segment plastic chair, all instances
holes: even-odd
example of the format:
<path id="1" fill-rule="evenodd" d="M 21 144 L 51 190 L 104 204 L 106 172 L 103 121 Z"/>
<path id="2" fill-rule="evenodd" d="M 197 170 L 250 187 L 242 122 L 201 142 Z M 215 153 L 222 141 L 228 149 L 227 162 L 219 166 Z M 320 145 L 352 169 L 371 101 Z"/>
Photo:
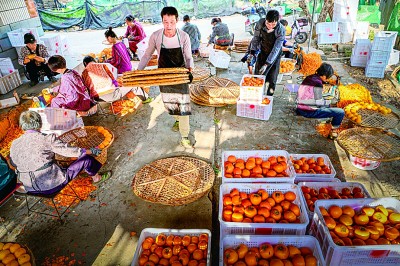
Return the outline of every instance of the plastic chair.
<path id="1" fill-rule="evenodd" d="M 19 193 L 17 194 L 25 197 L 25 199 L 28 212 L 28 216 L 32 213 L 37 213 L 53 217 L 57 217 L 61 222 L 62 218 L 62 217 L 67 211 L 75 202 L 76 200 L 71 201 L 71 202 L 62 212 L 61 208 L 57 207 L 57 205 L 54 199 L 58 195 L 64 195 L 73 198 L 77 199 L 79 203 L 82 200 L 75 191 L 70 184 L 68 184 L 65 186 L 59 191 L 52 194 L 34 194 L 27 192 L 29 193 Z M 57 214 L 57 215 L 51 213 L 40 211 L 34 208 L 39 203 L 45 199 L 50 199 L 52 206 L 55 210 Z M 67 187 L 68 187 L 72 190 L 73 194 L 68 194 L 62 191 L 62 190 Z M 35 203 L 34 204 L 30 206 L 28 201 L 28 197 L 31 197 L 35 199 Z"/>

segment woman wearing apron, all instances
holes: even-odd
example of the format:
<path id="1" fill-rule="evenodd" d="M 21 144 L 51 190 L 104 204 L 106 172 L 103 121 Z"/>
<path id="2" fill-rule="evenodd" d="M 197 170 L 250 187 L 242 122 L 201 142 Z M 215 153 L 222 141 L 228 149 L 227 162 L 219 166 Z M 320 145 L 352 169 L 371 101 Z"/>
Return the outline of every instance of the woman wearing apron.
<path id="1" fill-rule="evenodd" d="M 161 68 L 187 67 L 190 73 L 194 65 L 192 56 L 190 39 L 189 35 L 176 27 L 178 16 L 178 11 L 173 7 L 164 7 L 161 12 L 161 16 L 164 28 L 155 32 L 150 36 L 149 45 L 144 55 L 139 63 L 138 70 L 143 70 L 146 66 L 156 48 L 159 56 L 158 67 Z M 188 138 L 190 130 L 189 117 L 191 113 L 189 90 L 188 84 L 177 84 L 179 85 L 160 86 L 160 91 L 164 105 L 170 115 L 173 115 L 176 121 L 173 127 L 174 132 L 179 130 L 181 136 L 181 145 L 187 148 L 193 147 Z"/>

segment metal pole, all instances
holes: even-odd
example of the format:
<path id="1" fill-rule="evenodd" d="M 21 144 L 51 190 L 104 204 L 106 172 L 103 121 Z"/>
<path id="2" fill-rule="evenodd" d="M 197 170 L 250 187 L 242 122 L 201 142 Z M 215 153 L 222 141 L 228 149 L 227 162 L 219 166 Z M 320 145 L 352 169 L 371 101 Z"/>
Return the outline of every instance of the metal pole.
<path id="1" fill-rule="evenodd" d="M 310 29 L 309 40 L 308 44 L 307 53 L 309 53 L 310 47 L 312 36 L 313 31 L 313 27 L 314 21 L 313 23 L 314 17 L 316 2 L 316 0 L 313 1 L 313 6 L 311 20 L 311 24 L 310 22 L 311 26 Z"/>

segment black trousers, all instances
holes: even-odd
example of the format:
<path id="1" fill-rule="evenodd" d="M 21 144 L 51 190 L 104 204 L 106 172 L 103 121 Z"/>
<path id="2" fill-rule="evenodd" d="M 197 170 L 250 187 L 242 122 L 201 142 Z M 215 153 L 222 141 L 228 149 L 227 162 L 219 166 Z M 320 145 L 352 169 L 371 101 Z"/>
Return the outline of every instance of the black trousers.
<path id="1" fill-rule="evenodd" d="M 268 86 L 267 95 L 272 96 L 274 92 L 276 85 L 277 78 L 279 73 L 280 63 L 280 56 L 278 56 L 274 63 L 268 67 L 265 73 L 263 74 L 266 76 L 266 80 L 269 84 Z M 265 63 L 269 55 L 262 51 L 261 51 L 257 58 L 255 69 L 255 73 L 257 73 L 257 75 L 260 69 Z"/>
<path id="2" fill-rule="evenodd" d="M 53 72 L 51 71 L 47 64 L 43 64 L 42 62 L 39 66 L 36 65 L 34 60 L 32 60 L 32 61 L 25 65 L 27 71 L 29 75 L 29 79 L 34 82 L 38 82 L 39 80 L 39 71 L 42 70 L 44 71 L 46 76 L 50 79 L 53 75 L 54 76 Z"/>

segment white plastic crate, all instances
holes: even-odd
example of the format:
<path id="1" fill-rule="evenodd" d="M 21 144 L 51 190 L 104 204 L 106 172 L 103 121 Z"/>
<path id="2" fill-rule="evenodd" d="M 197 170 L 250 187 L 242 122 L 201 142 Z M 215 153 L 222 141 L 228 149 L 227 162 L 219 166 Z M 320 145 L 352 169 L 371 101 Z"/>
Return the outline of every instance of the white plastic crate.
<path id="1" fill-rule="evenodd" d="M 356 67 L 366 67 L 368 57 L 366 56 L 356 56 L 352 55 L 350 59 L 350 62 L 351 66 Z"/>
<path id="2" fill-rule="evenodd" d="M 339 23 L 337 22 L 321 22 L 316 24 L 316 34 L 331 33 L 337 33 L 339 30 Z"/>
<path id="3" fill-rule="evenodd" d="M 356 23 L 354 22 L 339 22 L 339 31 L 341 34 L 341 42 L 344 43 L 352 42 L 356 26 Z"/>
<path id="4" fill-rule="evenodd" d="M 385 71 L 386 65 L 384 66 L 378 66 L 370 65 L 367 63 L 365 70 L 365 75 L 366 77 L 377 78 L 383 78 L 385 74 Z"/>
<path id="5" fill-rule="evenodd" d="M 300 189 L 300 191 L 302 186 L 306 186 L 310 188 L 316 189 L 317 191 L 321 188 L 326 188 L 329 190 L 336 190 L 340 193 L 343 188 L 350 188 L 351 190 L 356 187 L 360 188 L 365 196 L 365 198 L 371 198 L 370 194 L 369 193 L 365 187 L 360 183 L 354 182 L 331 182 L 327 183 L 323 182 L 299 182 L 298 185 Z M 311 222 L 314 214 L 314 212 L 310 211 L 307 204 L 306 203 L 306 198 L 305 200 L 304 195 L 302 192 L 302 198 L 306 207 L 306 209 L 310 220 Z M 332 200 L 334 199 L 329 199 Z"/>
<path id="6" fill-rule="evenodd" d="M 268 243 L 272 245 L 282 244 L 295 246 L 299 248 L 302 247 L 307 247 L 311 249 L 318 262 L 319 266 L 325 265 L 323 255 L 317 239 L 311 236 L 265 236 L 243 235 L 230 235 L 230 236 L 223 237 L 220 243 L 219 265 L 224 266 L 223 258 L 223 254 L 225 249 L 230 248 L 236 249 L 240 244 L 245 244 L 249 247 L 258 247 L 264 243 Z"/>
<path id="7" fill-rule="evenodd" d="M 328 229 L 325 224 L 323 217 L 319 209 L 320 206 L 328 208 L 333 205 L 341 207 L 348 205 L 358 210 L 364 206 L 368 206 L 375 207 L 379 205 L 382 205 L 387 208 L 391 208 L 400 213 L 400 202 L 393 198 L 380 198 L 378 199 L 370 198 L 368 199 L 320 200 L 316 202 L 315 212 L 311 228 L 311 232 L 318 240 L 327 265 L 339 265 L 343 266 L 358 265 L 366 266 L 385 265 L 400 265 L 400 245 L 384 245 L 348 246 L 339 246 L 334 243 Z"/>
<path id="8" fill-rule="evenodd" d="M 22 82 L 18 71 L 14 71 L 14 72 L 4 76 L 0 78 L 0 94 L 5 94 L 10 91 L 16 88 L 21 85 L 22 85 Z"/>
<path id="9" fill-rule="evenodd" d="M 358 7 L 358 1 L 354 0 L 336 0 L 334 1 L 333 10 L 333 18 L 332 20 L 337 22 L 352 21 L 356 21 L 357 19 Z"/>
<path id="10" fill-rule="evenodd" d="M 11 44 L 13 47 L 18 46 L 23 46 L 25 45 L 24 42 L 23 34 L 21 29 L 20 29 L 8 32 L 7 33 L 7 34 Z"/>
<path id="11" fill-rule="evenodd" d="M 264 92 L 265 84 L 265 80 L 266 76 L 262 75 L 258 75 L 244 74 L 242 78 L 240 84 L 240 100 L 260 103 L 262 101 Z M 243 87 L 244 79 L 249 77 L 253 77 L 258 78 L 263 80 L 263 85 L 259 87 L 248 86 L 244 86 Z"/>
<path id="12" fill-rule="evenodd" d="M 58 49 L 50 50 L 49 48 L 48 52 L 50 56 L 57 55 L 64 55 L 64 52 L 67 51 L 69 50 L 66 50 L 64 51 L 60 48 L 56 48 Z"/>
<path id="13" fill-rule="evenodd" d="M 369 53 L 368 60 L 368 65 L 373 66 L 382 66 L 386 67 L 388 64 L 390 56 L 390 51 L 386 52 L 387 51 L 381 51 L 373 50 Z"/>
<path id="14" fill-rule="evenodd" d="M 361 34 L 357 33 L 357 31 L 356 29 L 353 39 L 353 43 L 355 44 L 357 40 L 362 39 L 368 39 L 369 35 L 370 34 Z"/>
<path id="15" fill-rule="evenodd" d="M 375 50 L 384 51 L 390 52 L 392 50 L 396 40 L 397 34 L 397 32 L 389 31 L 381 31 L 376 34 L 375 35 L 372 44 L 371 50 Z"/>
<path id="16" fill-rule="evenodd" d="M 46 34 L 46 35 L 41 37 L 41 41 L 44 42 L 45 45 L 49 51 L 55 51 L 60 52 L 58 51 L 62 50 L 62 44 L 61 35 L 59 34 Z"/>
<path id="17" fill-rule="evenodd" d="M 226 52 L 214 49 L 210 51 L 209 60 L 215 67 L 226 69 L 229 67 L 229 63 L 231 58 Z"/>
<path id="18" fill-rule="evenodd" d="M 221 156 L 222 164 L 221 162 L 222 182 L 225 183 L 240 183 L 255 182 L 262 183 L 260 182 L 273 183 L 294 183 L 294 171 L 293 166 L 289 158 L 288 152 L 283 150 L 227 150 L 222 152 Z M 225 175 L 224 162 L 227 161 L 230 155 L 234 155 L 238 159 L 242 159 L 245 161 L 250 157 L 259 157 L 263 159 L 263 161 L 267 160 L 270 156 L 284 156 L 287 162 L 288 168 L 286 171 L 289 176 L 287 177 L 276 177 L 272 178 L 268 177 L 262 178 L 226 178 Z"/>
<path id="19" fill-rule="evenodd" d="M 236 115 L 242 117 L 250 118 L 267 121 L 270 117 L 272 113 L 273 101 L 273 97 L 271 96 L 264 96 L 264 98 L 267 98 L 271 101 L 268 105 L 260 103 L 244 101 L 240 100 L 237 101 L 237 106 Z"/>
<path id="20" fill-rule="evenodd" d="M 316 160 L 318 156 L 324 159 L 325 165 L 327 165 L 331 171 L 331 173 L 329 174 L 324 174 L 296 173 L 295 171 L 295 182 L 306 181 L 313 181 L 324 182 L 322 181 L 330 182 L 336 176 L 336 172 L 328 156 L 324 154 L 289 154 L 290 158 L 293 158 L 293 160 L 297 160 L 301 158 L 302 157 L 304 157 L 308 159 L 312 158 Z"/>
<path id="21" fill-rule="evenodd" d="M 309 220 L 307 212 L 302 199 L 300 189 L 297 185 L 284 183 L 278 184 L 256 183 L 226 183 L 220 185 L 219 208 L 219 214 L 218 216 L 220 224 L 220 230 L 221 238 L 227 235 L 305 235 Z M 300 223 L 249 223 L 227 222 L 222 219 L 223 205 L 223 195 L 228 194 L 233 188 L 237 188 L 240 192 L 251 193 L 256 192 L 260 189 L 265 189 L 269 195 L 276 191 L 280 191 L 284 193 L 290 191 L 294 192 L 296 195 L 296 199 L 292 202 L 300 206 Z"/>
<path id="22" fill-rule="evenodd" d="M 4 76 L 14 72 L 15 70 L 14 66 L 13 65 L 12 60 L 9 58 L 0 58 L 0 71 L 3 77 Z"/>
<path id="23" fill-rule="evenodd" d="M 399 59 L 400 51 L 398 50 L 393 49 L 391 53 L 390 52 L 390 56 L 389 60 L 388 65 L 395 65 L 399 63 Z"/>
<path id="24" fill-rule="evenodd" d="M 281 62 L 286 61 L 292 61 L 290 62 L 294 63 L 294 65 L 296 64 L 296 60 L 289 58 L 281 58 L 280 60 Z M 291 74 L 295 71 L 295 67 L 292 71 L 288 72 L 282 73 L 282 75 L 289 75 L 287 76 L 293 75 Z M 277 83 L 279 83 L 278 81 Z"/>
<path id="25" fill-rule="evenodd" d="M 61 50 L 64 51 L 69 50 L 70 48 L 69 40 L 67 36 L 63 35 L 60 35 L 61 45 Z"/>
<path id="26" fill-rule="evenodd" d="M 369 22 L 365 21 L 358 21 L 356 22 L 355 35 L 369 35 Z"/>
<path id="27" fill-rule="evenodd" d="M 371 42 L 367 39 L 357 39 L 354 47 L 352 51 L 352 55 L 359 57 L 367 57 L 371 51 Z"/>
<path id="28" fill-rule="evenodd" d="M 341 35 L 339 32 L 334 32 L 332 33 L 324 33 L 318 34 L 318 44 L 333 44 L 340 43 L 340 39 Z"/>
<path id="29" fill-rule="evenodd" d="M 148 237 L 152 237 L 155 239 L 158 234 L 161 233 L 168 235 L 172 234 L 176 236 L 183 236 L 187 235 L 192 236 L 198 236 L 203 233 L 208 234 L 208 238 L 207 261 L 207 266 L 211 266 L 211 232 L 206 229 L 175 229 L 153 228 L 146 228 L 142 230 L 139 238 L 131 266 L 139 266 L 139 258 L 142 251 L 142 247 L 141 245 L 144 240 Z"/>

